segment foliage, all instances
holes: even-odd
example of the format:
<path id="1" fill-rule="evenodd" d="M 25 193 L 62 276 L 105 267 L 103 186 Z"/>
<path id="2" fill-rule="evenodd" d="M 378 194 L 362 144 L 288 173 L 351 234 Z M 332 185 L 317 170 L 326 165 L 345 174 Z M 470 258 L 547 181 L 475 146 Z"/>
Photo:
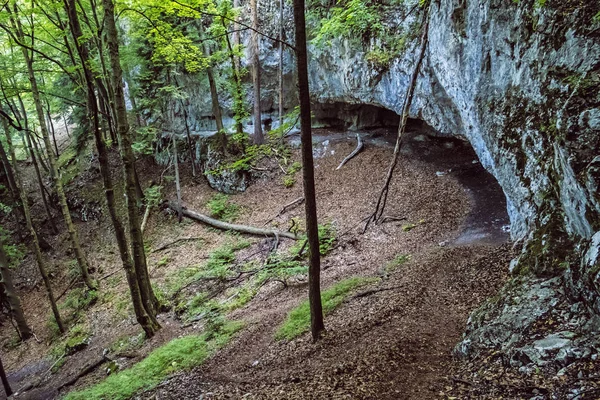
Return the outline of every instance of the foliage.
<path id="1" fill-rule="evenodd" d="M 70 291 L 63 302 L 58 305 L 60 311 L 63 319 L 63 322 L 68 324 L 71 321 L 75 321 L 79 320 L 85 310 L 97 302 L 98 294 L 95 290 L 87 290 L 83 288 L 75 288 Z M 61 335 L 53 315 L 51 315 L 47 323 L 48 328 L 51 332 L 53 337 L 57 337 Z"/>
<path id="2" fill-rule="evenodd" d="M 26 252 L 26 246 L 22 243 L 14 244 L 12 240 L 11 232 L 10 232 L 0 225 L 0 241 L 2 244 L 7 257 L 9 263 L 9 267 L 14 268 L 22 262 L 25 256 Z"/>
<path id="3" fill-rule="evenodd" d="M 155 144 L 158 132 L 156 128 L 152 126 L 148 126 L 144 127 L 140 127 L 136 129 L 134 142 L 132 144 L 132 148 L 135 154 L 140 155 L 149 155 L 153 154 Z"/>
<path id="4" fill-rule="evenodd" d="M 207 208 L 209 209 L 210 215 L 214 218 L 228 222 L 232 222 L 236 220 L 240 212 L 240 206 L 230 201 L 230 199 L 228 195 L 221 193 L 217 193 L 211 198 L 207 204 Z"/>
<path id="5" fill-rule="evenodd" d="M 381 34 L 384 30 L 378 10 L 377 3 L 369 0 L 342 0 L 337 2 L 336 6 L 332 9 L 329 18 L 325 18 L 320 21 L 318 29 L 312 42 L 316 45 L 321 47 L 330 44 L 330 39 L 339 37 L 348 38 L 356 38 L 364 40 Z"/>
<path id="6" fill-rule="evenodd" d="M 310 308 L 308 300 L 306 300 L 288 314 L 287 318 L 281 327 L 276 331 L 275 338 L 278 340 L 291 340 L 295 338 L 308 330 L 310 326 Z M 330 313 L 342 303 L 350 292 L 361 286 L 371 283 L 372 280 L 359 277 L 353 277 L 339 282 L 321 293 L 322 304 L 324 314 Z"/>
<path id="7" fill-rule="evenodd" d="M 336 234 L 336 230 L 332 223 L 328 223 L 324 224 L 319 224 L 318 228 L 319 242 L 319 248 L 321 256 L 325 256 L 331 251 L 333 250 L 334 244 L 337 239 Z M 301 256 L 300 252 L 304 246 L 305 247 L 304 243 L 306 240 L 306 235 L 304 235 L 300 238 L 304 240 L 299 240 L 290 248 L 290 253 L 295 256 Z"/>
<path id="8" fill-rule="evenodd" d="M 241 323 L 231 322 L 225 322 L 217 332 L 213 331 L 207 332 L 202 335 L 193 335 L 175 339 L 151 352 L 145 359 L 125 370 L 109 376 L 106 380 L 83 391 L 69 393 L 65 400 L 100 400 L 109 399 L 113 400 L 128 399 L 141 390 L 149 389 L 155 386 L 168 376 L 178 371 L 187 371 L 196 366 L 200 365 L 214 352 L 225 345 L 241 327 Z"/>
<path id="9" fill-rule="evenodd" d="M 133 351 L 139 349 L 143 344 L 146 338 L 144 332 L 140 332 L 142 333 L 136 335 L 130 336 L 125 336 L 120 338 L 116 340 L 110 345 L 109 349 L 112 353 Z"/>

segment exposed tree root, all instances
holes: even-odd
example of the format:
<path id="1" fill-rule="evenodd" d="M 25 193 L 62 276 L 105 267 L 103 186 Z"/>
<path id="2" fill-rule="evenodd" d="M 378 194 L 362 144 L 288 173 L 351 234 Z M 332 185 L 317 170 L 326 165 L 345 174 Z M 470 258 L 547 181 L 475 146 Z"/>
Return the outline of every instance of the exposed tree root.
<path id="1" fill-rule="evenodd" d="M 183 216 L 219 229 L 226 230 L 230 230 L 248 234 L 262 236 L 283 237 L 295 240 L 299 239 L 296 235 L 290 232 L 271 230 L 273 229 L 266 229 L 244 225 L 234 224 L 224 222 L 207 216 L 181 207 L 181 212 Z M 177 212 L 179 208 L 176 203 L 168 202 L 165 204 L 172 210 Z"/>
<path id="2" fill-rule="evenodd" d="M 342 160 L 342 161 L 336 169 L 337 170 L 341 169 L 345 164 L 346 163 L 359 153 L 364 147 L 363 141 L 362 140 L 359 134 L 357 134 L 357 142 L 358 140 L 357 146 L 347 157 Z"/>

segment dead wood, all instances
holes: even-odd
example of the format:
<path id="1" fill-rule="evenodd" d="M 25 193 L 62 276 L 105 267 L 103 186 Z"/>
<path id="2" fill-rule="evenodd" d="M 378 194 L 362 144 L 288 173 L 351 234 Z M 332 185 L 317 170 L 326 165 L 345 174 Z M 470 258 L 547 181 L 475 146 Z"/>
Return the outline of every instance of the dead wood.
<path id="1" fill-rule="evenodd" d="M 367 230 L 370 222 L 379 222 L 382 216 L 386 206 L 389 189 L 394 170 L 398 162 L 402 140 L 405 130 L 417 80 L 427 45 L 428 23 L 428 17 L 429 13 L 427 13 L 423 25 L 422 30 L 420 52 L 409 84 L 407 88 L 402 111 L 401 120 L 398 130 L 397 138 L 393 154 L 384 184 L 381 191 L 374 211 L 367 220 L 363 230 L 363 234 Z"/>
<path id="2" fill-rule="evenodd" d="M 357 134 L 357 147 L 345 158 L 342 161 L 336 169 L 337 170 L 338 170 L 343 167 L 345 163 L 346 163 L 359 153 L 364 147 L 363 141 L 362 140 L 359 134 Z"/>
<path id="3" fill-rule="evenodd" d="M 303 204 L 304 200 L 305 200 L 304 196 L 298 198 L 283 206 L 281 210 L 272 218 L 266 222 L 265 222 L 264 226 L 268 225 L 271 222 L 283 214 L 296 207 L 302 204 Z"/>
<path id="4" fill-rule="evenodd" d="M 299 239 L 296 235 L 290 232 L 271 230 L 273 229 L 266 229 L 245 225 L 227 223 L 187 209 L 182 207 L 181 210 L 182 215 L 193 220 L 203 223 L 222 230 L 230 230 L 253 235 L 264 236 L 283 237 L 295 240 Z M 178 207 L 176 203 L 168 202 L 167 206 L 173 210 L 178 212 Z"/>

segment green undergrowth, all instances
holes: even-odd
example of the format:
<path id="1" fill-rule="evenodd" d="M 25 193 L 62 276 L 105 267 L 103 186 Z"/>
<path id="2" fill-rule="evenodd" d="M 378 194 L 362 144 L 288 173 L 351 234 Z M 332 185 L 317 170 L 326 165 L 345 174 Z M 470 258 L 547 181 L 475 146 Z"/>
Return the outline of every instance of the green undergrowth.
<path id="1" fill-rule="evenodd" d="M 341 281 L 321 293 L 323 312 L 325 315 L 331 312 L 341 304 L 351 292 L 359 287 L 372 283 L 377 280 L 372 278 L 353 277 Z M 275 338 L 278 340 L 292 340 L 310 329 L 310 307 L 307 299 L 290 312 L 287 318 L 281 327 L 276 331 Z"/>
<path id="2" fill-rule="evenodd" d="M 318 228 L 319 242 L 319 249 L 321 256 L 325 256 L 331 252 L 337 239 L 337 233 L 335 227 L 332 223 L 322 224 L 324 225 L 319 224 Z M 296 243 L 292 246 L 290 250 L 290 254 L 294 256 L 301 256 L 300 251 L 306 251 L 308 245 L 305 246 L 304 243 L 307 239 L 306 235 L 301 235 L 301 240 L 296 241 Z"/>
<path id="3" fill-rule="evenodd" d="M 407 254 L 398 254 L 394 259 L 386 263 L 382 269 L 382 274 L 384 278 L 387 278 L 388 274 L 392 272 L 398 268 L 403 265 L 411 259 L 411 256 Z"/>
<path id="4" fill-rule="evenodd" d="M 175 339 L 151 352 L 146 358 L 130 368 L 109 376 L 106 380 L 82 391 L 69 393 L 64 400 L 122 400 L 129 399 L 141 390 L 147 390 L 154 387 L 171 374 L 180 371 L 187 371 L 201 364 L 217 350 L 227 344 L 234 334 L 242 328 L 242 323 L 228 321 L 223 323 L 218 331 L 209 331 L 201 335 L 191 335 Z"/>
<path id="5" fill-rule="evenodd" d="M 240 206 L 236 204 L 231 201 L 229 196 L 221 193 L 217 193 L 208 201 L 207 206 L 212 217 L 221 220 L 228 222 L 234 222 L 238 217 L 240 213 Z"/>
<path id="6" fill-rule="evenodd" d="M 97 302 L 98 298 L 98 293 L 93 290 L 87 290 L 83 288 L 75 288 L 70 291 L 63 302 L 58 305 L 59 311 L 64 324 L 68 326 L 69 325 L 80 320 L 86 310 Z M 55 338 L 60 336 L 60 332 L 53 315 L 51 314 L 47 323 L 53 337 Z"/>

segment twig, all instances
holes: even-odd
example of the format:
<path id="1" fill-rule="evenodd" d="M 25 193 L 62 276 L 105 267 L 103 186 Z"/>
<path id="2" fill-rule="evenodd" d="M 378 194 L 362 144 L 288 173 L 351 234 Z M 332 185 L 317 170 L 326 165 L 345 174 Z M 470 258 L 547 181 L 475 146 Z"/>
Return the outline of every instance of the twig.
<path id="1" fill-rule="evenodd" d="M 265 222 L 264 226 L 268 225 L 272 221 L 277 218 L 291 209 L 300 205 L 304 202 L 305 198 L 302 196 L 285 205 L 282 208 L 278 213 L 277 215 Z"/>
<path id="2" fill-rule="evenodd" d="M 359 134 L 357 132 L 357 142 L 358 140 L 357 146 L 347 157 L 342 160 L 342 161 L 336 169 L 337 170 L 341 169 L 344 165 L 346 163 L 359 153 L 363 148 L 364 146 L 363 142 Z"/>

